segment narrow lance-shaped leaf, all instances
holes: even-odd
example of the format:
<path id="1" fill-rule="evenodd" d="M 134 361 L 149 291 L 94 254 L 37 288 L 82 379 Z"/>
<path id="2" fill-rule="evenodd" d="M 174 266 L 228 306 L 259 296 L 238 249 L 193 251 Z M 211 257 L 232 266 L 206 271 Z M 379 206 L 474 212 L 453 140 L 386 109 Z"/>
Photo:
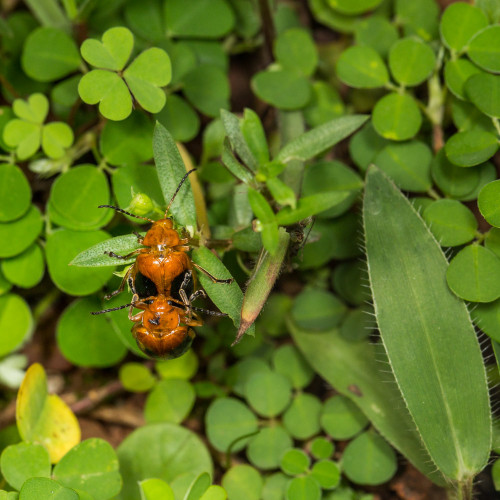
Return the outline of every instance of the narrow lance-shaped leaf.
<path id="1" fill-rule="evenodd" d="M 83 267 L 105 267 L 135 263 L 136 254 L 125 260 L 118 259 L 110 257 L 103 252 L 111 251 L 121 256 L 126 255 L 141 247 L 137 240 L 137 236 L 133 235 L 123 235 L 103 241 L 93 246 L 78 254 L 68 265 Z M 140 233 L 142 237 L 146 233 Z"/>
<path id="2" fill-rule="evenodd" d="M 405 406 L 392 374 L 386 370 L 380 361 L 385 361 L 382 353 L 376 351 L 376 346 L 363 341 L 346 340 L 336 329 L 318 333 L 302 330 L 289 321 L 289 328 L 294 340 L 315 371 L 319 374 L 339 392 L 348 397 L 362 410 L 381 434 L 422 472 L 438 484 L 444 485 L 445 481 L 430 459 L 420 440 L 414 423 Z"/>
<path id="3" fill-rule="evenodd" d="M 262 248 L 257 264 L 249 281 L 244 297 L 241 312 L 241 320 L 237 335 L 233 345 L 239 342 L 244 334 L 254 322 L 262 309 L 275 283 L 281 269 L 288 246 L 290 237 L 288 233 L 284 228 L 279 228 L 277 250 L 273 256 L 266 250 Z"/>
<path id="4" fill-rule="evenodd" d="M 241 123 L 241 131 L 246 142 L 253 155 L 257 159 L 259 164 L 261 164 L 269 161 L 269 151 L 263 126 L 259 116 L 252 110 L 247 108 L 244 112 L 244 117 Z"/>
<path id="5" fill-rule="evenodd" d="M 225 130 L 233 149 L 244 163 L 248 167 L 253 171 L 256 171 L 258 166 L 257 161 L 249 147 L 241 131 L 239 119 L 233 114 L 221 108 L 221 119 Z"/>
<path id="6" fill-rule="evenodd" d="M 230 284 L 213 283 L 210 278 L 200 271 L 197 275 L 202 286 L 210 298 L 220 311 L 227 314 L 233 321 L 234 325 L 238 328 L 240 321 L 240 313 L 243 300 L 243 294 L 238 284 L 234 281 Z M 206 246 L 193 249 L 192 258 L 194 262 L 205 269 L 218 279 L 228 279 L 232 277 L 230 273 L 218 257 L 211 252 Z M 254 329 L 253 327 L 249 334 L 254 335 Z"/>
<path id="7" fill-rule="evenodd" d="M 153 143 L 154 158 L 158 173 L 159 181 L 166 204 L 168 204 L 176 191 L 182 178 L 186 173 L 186 169 L 174 139 L 164 126 L 157 122 L 154 130 Z M 170 211 L 178 224 L 188 227 L 196 228 L 196 212 L 193 194 L 188 179 L 180 189 L 170 209 Z"/>
<path id="8" fill-rule="evenodd" d="M 310 159 L 336 144 L 356 130 L 368 120 L 368 116 L 364 115 L 352 115 L 350 116 L 340 117 L 312 129 L 287 143 L 278 154 L 275 160 L 285 163 L 295 159 L 305 161 Z"/>
<path id="9" fill-rule="evenodd" d="M 330 191 L 302 198 L 298 202 L 295 209 L 289 207 L 285 207 L 276 214 L 276 219 L 279 225 L 289 225 L 294 224 L 306 218 L 338 205 L 346 199 L 350 193 L 349 191 Z"/>
<path id="10" fill-rule="evenodd" d="M 450 480 L 467 481 L 487 464 L 491 441 L 491 418 L 485 371 L 479 345 L 465 303 L 450 292 L 445 280 L 447 261 L 439 245 L 410 203 L 377 167 L 370 167 L 367 176 L 363 213 L 368 266 L 376 316 L 382 339 L 396 380 L 422 439 L 434 463 Z"/>
<path id="11" fill-rule="evenodd" d="M 230 172 L 237 178 L 245 183 L 250 185 L 254 184 L 254 179 L 252 173 L 236 159 L 231 150 L 229 141 L 226 137 L 224 144 L 223 150 L 221 158 L 223 163 Z"/>

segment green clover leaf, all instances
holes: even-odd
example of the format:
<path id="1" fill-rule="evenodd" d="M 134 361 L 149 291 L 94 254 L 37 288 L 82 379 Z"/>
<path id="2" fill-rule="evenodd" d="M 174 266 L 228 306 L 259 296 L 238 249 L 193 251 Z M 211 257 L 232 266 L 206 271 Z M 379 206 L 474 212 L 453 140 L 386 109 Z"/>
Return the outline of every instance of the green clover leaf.
<path id="1" fill-rule="evenodd" d="M 55 159 L 61 158 L 65 153 L 65 149 L 72 145 L 74 137 L 71 128 L 63 122 L 55 122 L 44 125 L 49 109 L 49 101 L 43 94 L 38 93 L 30 95 L 27 100 L 17 99 L 13 102 L 13 110 L 17 118 L 11 120 L 5 125 L 3 136 L 5 142 L 10 146 L 16 148 L 16 155 L 21 160 L 25 160 L 37 152 L 41 145 L 44 152 L 48 157 Z"/>
<path id="2" fill-rule="evenodd" d="M 102 37 L 102 43 L 94 39 L 88 39 L 84 41 L 81 47 L 81 52 L 82 56 L 88 63 L 97 68 L 119 71 L 123 69 L 129 58 L 133 49 L 134 41 L 133 34 L 126 28 L 120 27 L 116 27 L 107 30 Z"/>
<path id="3" fill-rule="evenodd" d="M 82 56 L 88 63 L 97 68 L 84 75 L 80 81 L 78 91 L 82 100 L 88 104 L 99 104 L 99 110 L 103 116 L 111 120 L 118 121 L 123 120 L 129 116 L 132 111 L 132 97 L 148 112 L 157 113 L 164 107 L 166 100 L 165 93 L 160 89 L 171 81 L 171 65 L 169 56 L 162 49 L 156 48 L 147 49 L 138 55 L 123 72 L 122 72 L 132 52 L 134 41 L 133 35 L 127 28 L 116 27 L 108 30 L 102 35 L 102 42 L 91 39 L 85 41 L 81 47 Z"/>

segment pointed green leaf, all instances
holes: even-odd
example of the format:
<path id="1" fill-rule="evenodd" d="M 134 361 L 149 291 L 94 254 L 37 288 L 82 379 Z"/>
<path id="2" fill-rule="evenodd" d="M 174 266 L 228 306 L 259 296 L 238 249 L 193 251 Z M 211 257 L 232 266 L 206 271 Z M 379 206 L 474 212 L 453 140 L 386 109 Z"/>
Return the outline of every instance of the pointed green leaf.
<path id="1" fill-rule="evenodd" d="M 154 131 L 153 142 L 154 159 L 163 194 L 166 204 L 169 203 L 186 171 L 184 163 L 172 135 L 157 121 Z M 188 178 L 176 196 L 175 200 L 170 208 L 170 210 L 177 223 L 183 226 L 189 226 L 196 229 L 196 212 L 193 194 Z"/>
<path id="2" fill-rule="evenodd" d="M 293 338 L 304 355 L 314 369 L 318 373 L 339 392 L 354 402 L 365 414 L 381 434 L 422 472 L 439 484 L 444 484 L 442 476 L 437 472 L 419 438 L 414 423 L 405 408 L 405 404 L 390 372 L 380 370 L 381 353 L 376 351 L 376 347 L 363 341 L 354 342 L 344 339 L 337 329 L 317 333 L 301 329 L 289 322 L 289 328 Z"/>
<path id="3" fill-rule="evenodd" d="M 423 441 L 437 467 L 450 479 L 465 480 L 479 472 L 487 463 L 491 438 L 491 423 L 488 392 L 481 351 L 465 304 L 450 292 L 444 280 L 447 267 L 447 261 L 438 244 L 410 203 L 381 171 L 373 167 L 368 170 L 363 211 L 368 265 L 377 322 L 396 380 Z"/>
<path id="4" fill-rule="evenodd" d="M 330 148 L 348 136 L 366 122 L 369 116 L 364 115 L 352 115 L 334 119 L 303 134 L 287 143 L 280 151 L 275 159 L 276 161 L 286 163 L 295 159 L 303 161 L 308 160 Z"/>

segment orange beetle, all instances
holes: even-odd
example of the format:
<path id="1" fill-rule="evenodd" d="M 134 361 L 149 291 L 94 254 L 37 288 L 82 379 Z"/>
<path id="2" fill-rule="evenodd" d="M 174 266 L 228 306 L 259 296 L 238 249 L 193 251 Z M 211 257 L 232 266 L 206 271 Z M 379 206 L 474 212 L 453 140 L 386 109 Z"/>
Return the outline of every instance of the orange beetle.
<path id="1" fill-rule="evenodd" d="M 156 221 L 148 218 L 135 215 L 117 207 L 109 205 L 101 205 L 100 208 L 111 208 L 121 213 L 148 221 L 153 224 L 143 238 L 137 232 L 138 243 L 146 247 L 134 251 L 124 256 L 118 255 L 110 251 L 104 252 L 111 257 L 125 260 L 137 254 L 136 262 L 129 268 L 118 289 L 105 297 L 108 299 L 123 291 L 127 282 L 132 290 L 131 282 L 133 284 L 139 272 L 148 279 L 156 286 L 156 294 L 162 294 L 170 297 L 172 284 L 177 277 L 182 276 L 184 272 L 195 268 L 205 274 L 215 283 L 231 284 L 232 279 L 217 279 L 201 266 L 192 262 L 187 253 L 190 249 L 189 238 L 183 237 L 174 229 L 172 219 L 167 216 L 170 207 L 182 185 L 189 175 L 197 169 L 192 169 L 184 175 L 166 209 L 164 218 Z"/>

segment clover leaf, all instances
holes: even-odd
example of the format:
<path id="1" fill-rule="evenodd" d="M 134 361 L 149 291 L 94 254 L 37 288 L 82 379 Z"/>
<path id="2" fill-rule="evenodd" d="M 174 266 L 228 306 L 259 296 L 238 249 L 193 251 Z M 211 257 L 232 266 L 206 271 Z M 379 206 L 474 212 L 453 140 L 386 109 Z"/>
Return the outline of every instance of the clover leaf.
<path id="1" fill-rule="evenodd" d="M 17 99 L 13 102 L 13 112 L 18 117 L 9 121 L 4 128 L 3 139 L 10 146 L 16 148 L 16 155 L 21 160 L 25 160 L 37 152 L 41 145 L 44 152 L 48 157 L 55 159 L 61 158 L 65 153 L 65 149 L 71 146 L 74 138 L 72 130 L 68 125 L 62 122 L 55 122 L 43 125 L 49 110 L 49 100 L 42 94 L 36 93 L 29 96 L 27 100 Z"/>
<path id="2" fill-rule="evenodd" d="M 102 42 L 92 39 L 85 40 L 81 47 L 81 55 L 88 63 L 97 68 L 84 75 L 80 81 L 78 88 L 81 99 L 88 104 L 99 104 L 99 109 L 102 115 L 109 119 L 117 121 L 123 120 L 129 116 L 132 111 L 132 97 L 148 112 L 157 113 L 164 107 L 166 100 L 165 93 L 160 89 L 171 81 L 171 65 L 169 56 L 160 48 L 149 48 L 138 55 L 123 72 L 133 50 L 134 42 L 133 34 L 126 28 L 116 27 L 108 30 L 102 35 Z"/>

